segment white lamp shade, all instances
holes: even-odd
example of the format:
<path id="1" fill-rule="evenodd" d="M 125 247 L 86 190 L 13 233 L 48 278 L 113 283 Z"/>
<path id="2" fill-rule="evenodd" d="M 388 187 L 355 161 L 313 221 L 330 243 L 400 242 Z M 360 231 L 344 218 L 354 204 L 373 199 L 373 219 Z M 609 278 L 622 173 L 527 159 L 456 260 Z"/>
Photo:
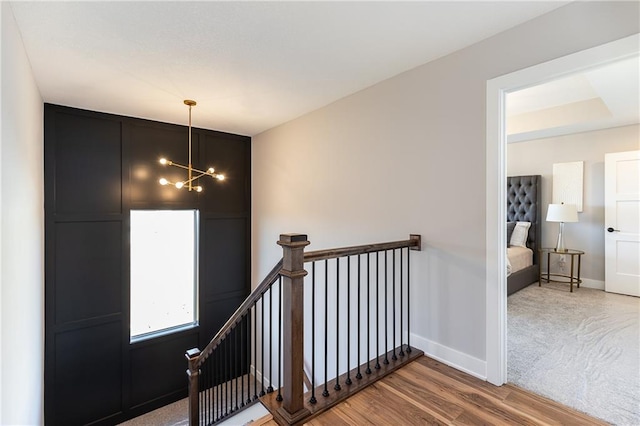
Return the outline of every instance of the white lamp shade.
<path id="1" fill-rule="evenodd" d="M 574 204 L 549 204 L 547 214 L 546 221 L 551 222 L 578 222 L 578 217 L 577 206 Z"/>

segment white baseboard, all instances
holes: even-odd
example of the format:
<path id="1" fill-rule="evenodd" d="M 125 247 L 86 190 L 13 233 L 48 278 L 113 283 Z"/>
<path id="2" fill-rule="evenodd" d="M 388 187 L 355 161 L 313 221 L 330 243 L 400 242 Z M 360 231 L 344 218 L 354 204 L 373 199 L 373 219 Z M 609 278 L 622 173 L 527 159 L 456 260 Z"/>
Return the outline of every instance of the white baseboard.
<path id="1" fill-rule="evenodd" d="M 426 355 L 447 365 L 483 380 L 486 380 L 486 372 L 487 366 L 486 361 L 478 359 L 467 354 L 445 346 L 422 337 L 411 332 L 411 345 L 423 351 Z"/>
<path id="2" fill-rule="evenodd" d="M 586 288 L 596 289 L 600 290 L 604 290 L 605 288 L 605 283 L 604 281 L 582 278 L 582 282 L 580 286 Z"/>
<path id="3" fill-rule="evenodd" d="M 267 379 L 262 376 L 262 372 L 256 369 L 253 363 L 250 367 L 250 371 L 263 385 L 265 389 L 269 387 L 271 384 L 270 380 Z"/>

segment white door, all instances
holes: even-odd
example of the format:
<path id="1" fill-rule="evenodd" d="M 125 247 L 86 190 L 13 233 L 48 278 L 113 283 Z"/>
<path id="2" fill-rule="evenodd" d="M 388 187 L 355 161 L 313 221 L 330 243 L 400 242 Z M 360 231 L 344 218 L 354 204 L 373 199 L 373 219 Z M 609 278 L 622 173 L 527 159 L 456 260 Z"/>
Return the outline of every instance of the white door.
<path id="1" fill-rule="evenodd" d="M 615 153 L 605 154 L 605 291 L 635 296 L 640 296 L 640 151 L 630 151 Z"/>

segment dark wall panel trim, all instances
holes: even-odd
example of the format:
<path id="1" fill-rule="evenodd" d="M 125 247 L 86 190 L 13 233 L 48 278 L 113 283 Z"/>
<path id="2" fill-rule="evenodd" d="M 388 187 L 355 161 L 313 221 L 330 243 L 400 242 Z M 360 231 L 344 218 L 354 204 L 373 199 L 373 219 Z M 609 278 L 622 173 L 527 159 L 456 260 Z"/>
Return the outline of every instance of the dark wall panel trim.
<path id="1" fill-rule="evenodd" d="M 214 162 L 217 169 L 230 171 L 230 179 L 224 187 L 215 181 L 207 182 L 203 194 L 167 192 L 176 189 L 158 186 L 157 181 L 162 169 L 156 158 L 160 149 L 177 159 L 186 154 L 188 129 L 183 126 L 49 104 L 45 104 L 44 125 L 45 147 L 45 422 L 48 426 L 81 424 L 114 425 L 187 396 L 184 351 L 210 339 L 220 315 L 213 312 L 211 302 L 225 300 L 225 310 L 241 302 L 250 290 L 251 139 L 245 136 L 194 128 L 194 164 Z M 200 210 L 201 223 L 214 222 L 224 236 L 208 235 L 208 246 L 200 235 L 200 308 L 199 325 L 191 329 L 130 344 L 130 275 L 129 218 L 131 209 L 192 209 Z M 233 241 L 233 270 L 204 270 L 214 254 L 208 247 L 219 249 L 223 239 Z M 118 377 L 110 377 L 108 387 L 93 387 L 91 379 L 77 381 L 74 377 L 74 362 L 82 373 L 101 368 L 100 363 L 109 366 Z M 68 403 L 75 389 L 83 394 L 86 402 L 81 413 L 75 413 Z M 163 376 L 167 381 L 145 387 L 145 381 Z M 94 366 L 84 353 L 93 357 L 104 357 Z M 109 402 L 108 412 L 96 398 Z M 103 343 L 95 333 L 107 333 Z M 89 348 L 82 344 L 89 341 L 94 342 Z M 70 395 L 56 394 L 56 388 Z"/>
<path id="2" fill-rule="evenodd" d="M 110 314 L 69 322 L 53 326 L 52 331 L 56 334 L 64 333 L 64 332 L 86 328 L 94 327 L 105 324 L 122 321 L 122 313 L 113 313 Z"/>

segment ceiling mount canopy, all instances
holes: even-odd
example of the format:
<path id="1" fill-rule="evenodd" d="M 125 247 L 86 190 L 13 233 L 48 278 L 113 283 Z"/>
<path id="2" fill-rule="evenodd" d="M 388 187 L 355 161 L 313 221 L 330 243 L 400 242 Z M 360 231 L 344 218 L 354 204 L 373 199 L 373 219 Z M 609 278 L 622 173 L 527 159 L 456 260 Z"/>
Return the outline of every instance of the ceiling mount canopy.
<path id="1" fill-rule="evenodd" d="M 179 164 L 165 158 L 159 160 L 160 164 L 164 165 L 173 166 L 187 170 L 187 179 L 182 181 L 174 182 L 169 181 L 163 177 L 158 180 L 161 185 L 171 185 L 178 189 L 185 188 L 185 187 L 190 191 L 202 192 L 202 186 L 192 184 L 200 178 L 204 176 L 209 176 L 218 180 L 224 180 L 225 178 L 223 174 L 215 173 L 215 169 L 211 167 L 204 171 L 196 169 L 192 167 L 192 143 L 191 120 L 191 108 L 196 105 L 196 101 L 192 100 L 184 100 L 184 104 L 189 107 L 188 140 L 188 164 L 187 166 Z"/>

